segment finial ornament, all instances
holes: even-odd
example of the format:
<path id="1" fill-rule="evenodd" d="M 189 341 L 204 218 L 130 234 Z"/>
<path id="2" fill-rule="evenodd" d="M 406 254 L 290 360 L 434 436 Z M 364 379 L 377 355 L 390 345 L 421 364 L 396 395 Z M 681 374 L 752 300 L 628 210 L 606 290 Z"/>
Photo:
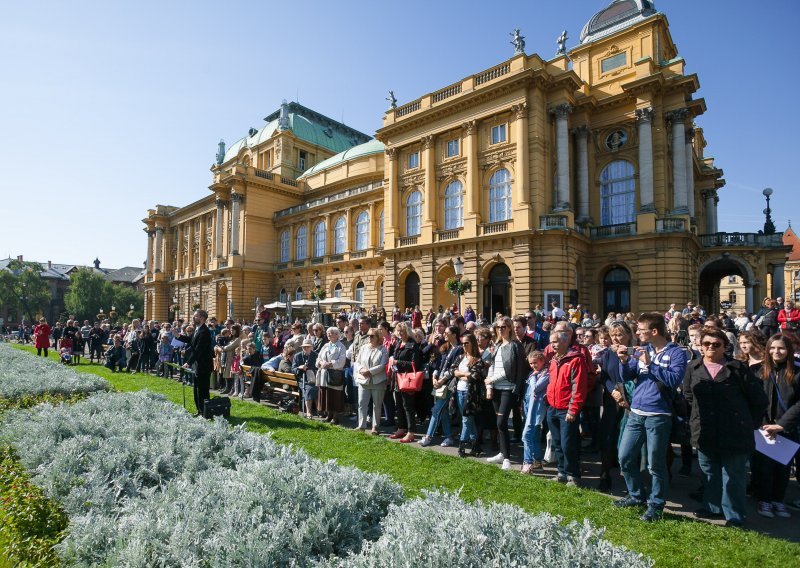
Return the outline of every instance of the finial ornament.
<path id="1" fill-rule="evenodd" d="M 515 50 L 515 55 L 525 54 L 525 37 L 521 35 L 521 31 L 519 28 L 515 28 L 509 35 L 511 35 L 513 39 L 510 43 L 514 46 Z"/>
<path id="2" fill-rule="evenodd" d="M 223 139 L 220 139 L 218 146 L 218 151 L 216 155 L 216 162 L 218 165 L 223 163 L 225 154 L 225 143 Z"/>
<path id="3" fill-rule="evenodd" d="M 564 30 L 561 35 L 557 39 L 558 49 L 556 53 L 557 56 L 566 54 L 566 42 L 569 38 L 567 31 L 568 30 Z"/>
<path id="4" fill-rule="evenodd" d="M 389 95 L 386 99 L 389 103 L 389 110 L 392 110 L 397 108 L 397 100 L 392 90 L 389 91 Z"/>

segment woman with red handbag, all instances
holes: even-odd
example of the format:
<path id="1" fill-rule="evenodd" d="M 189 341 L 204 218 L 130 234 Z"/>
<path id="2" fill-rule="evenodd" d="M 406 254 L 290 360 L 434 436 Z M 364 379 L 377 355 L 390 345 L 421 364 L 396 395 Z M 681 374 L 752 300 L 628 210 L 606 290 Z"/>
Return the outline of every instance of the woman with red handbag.
<path id="1" fill-rule="evenodd" d="M 415 441 L 415 395 L 422 387 L 423 363 L 420 347 L 409 334 L 408 325 L 404 322 L 398 322 L 395 327 L 395 334 L 398 340 L 393 346 L 392 353 L 392 366 L 397 376 L 396 387 L 394 394 L 398 417 L 398 430 L 388 438 L 398 439 L 403 443 L 410 443 Z"/>

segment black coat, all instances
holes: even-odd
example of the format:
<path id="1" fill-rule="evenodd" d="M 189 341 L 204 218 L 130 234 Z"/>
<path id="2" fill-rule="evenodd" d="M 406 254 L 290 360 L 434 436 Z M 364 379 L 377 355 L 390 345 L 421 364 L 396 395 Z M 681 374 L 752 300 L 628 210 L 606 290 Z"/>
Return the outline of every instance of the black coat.
<path id="1" fill-rule="evenodd" d="M 197 370 L 198 374 L 211 371 L 214 355 L 212 348 L 211 335 L 207 326 L 203 324 L 196 329 L 190 341 L 190 349 L 187 349 L 188 355 L 184 362 L 190 366 L 195 363 L 197 364 Z"/>
<path id="2" fill-rule="evenodd" d="M 696 359 L 688 364 L 683 384 L 684 395 L 691 406 L 690 424 L 692 445 L 705 453 L 719 452 L 748 453 L 754 451 L 755 445 L 753 431 L 761 426 L 761 420 L 767 405 L 767 399 L 760 381 L 750 370 L 746 363 L 736 360 L 726 361 L 725 366 L 713 380 L 704 365 L 703 359 Z"/>
<path id="3" fill-rule="evenodd" d="M 405 344 L 401 347 L 399 342 L 395 343 L 393 347 L 393 355 L 398 373 L 411 372 L 413 362 L 413 368 L 417 371 L 423 371 L 423 364 L 422 353 L 420 347 L 413 339 L 409 338 Z"/>
<path id="4" fill-rule="evenodd" d="M 797 440 L 797 431 L 800 426 L 800 365 L 794 364 L 794 379 L 788 384 L 783 377 L 785 371 L 779 370 L 775 383 L 771 379 L 761 381 L 768 401 L 764 423 L 769 424 L 778 424 L 784 427 L 784 436 Z M 786 411 L 782 408 L 775 390 L 775 384 L 780 391 L 780 397 L 786 407 Z"/>

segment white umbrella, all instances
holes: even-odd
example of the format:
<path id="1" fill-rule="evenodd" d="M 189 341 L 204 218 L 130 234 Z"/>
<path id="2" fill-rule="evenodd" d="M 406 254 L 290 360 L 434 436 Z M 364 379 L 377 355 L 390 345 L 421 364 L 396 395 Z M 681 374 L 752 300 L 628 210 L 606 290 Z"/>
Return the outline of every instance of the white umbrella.
<path id="1" fill-rule="evenodd" d="M 359 305 L 363 303 L 349 298 L 341 297 L 332 297 L 320 301 L 321 305 L 331 306 L 336 305 Z"/>
<path id="2" fill-rule="evenodd" d="M 299 300 L 295 300 L 291 302 L 292 308 L 297 308 L 316 307 L 316 301 L 312 301 L 303 299 Z"/>
<path id="3" fill-rule="evenodd" d="M 287 304 L 279 302 L 274 302 L 270 304 L 267 304 L 265 307 L 268 309 L 285 309 Z"/>

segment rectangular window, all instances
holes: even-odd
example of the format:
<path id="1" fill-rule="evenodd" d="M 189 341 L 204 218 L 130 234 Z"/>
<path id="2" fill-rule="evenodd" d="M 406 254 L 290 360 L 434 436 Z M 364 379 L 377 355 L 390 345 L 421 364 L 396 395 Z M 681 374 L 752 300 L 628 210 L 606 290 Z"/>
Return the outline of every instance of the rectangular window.
<path id="1" fill-rule="evenodd" d="M 414 169 L 419 167 L 419 154 L 418 152 L 414 152 L 408 155 L 408 169 Z"/>
<path id="2" fill-rule="evenodd" d="M 306 151 L 300 150 L 299 153 L 299 159 L 298 166 L 299 164 L 299 169 L 304 171 L 306 169 L 307 153 Z"/>
<path id="3" fill-rule="evenodd" d="M 729 276 L 728 279 L 728 283 L 732 284 L 736 284 L 737 280 L 737 277 L 735 276 Z"/>
<path id="4" fill-rule="evenodd" d="M 459 155 L 459 139 L 454 139 L 447 142 L 446 151 L 446 157 L 449 158 L 455 157 Z"/>
<path id="5" fill-rule="evenodd" d="M 506 124 L 502 124 L 492 127 L 491 132 L 491 144 L 495 144 L 507 141 L 506 140 Z"/>
<path id="6" fill-rule="evenodd" d="M 601 72 L 606 73 L 610 71 L 626 65 L 627 63 L 627 52 L 622 52 L 601 61 Z"/>

